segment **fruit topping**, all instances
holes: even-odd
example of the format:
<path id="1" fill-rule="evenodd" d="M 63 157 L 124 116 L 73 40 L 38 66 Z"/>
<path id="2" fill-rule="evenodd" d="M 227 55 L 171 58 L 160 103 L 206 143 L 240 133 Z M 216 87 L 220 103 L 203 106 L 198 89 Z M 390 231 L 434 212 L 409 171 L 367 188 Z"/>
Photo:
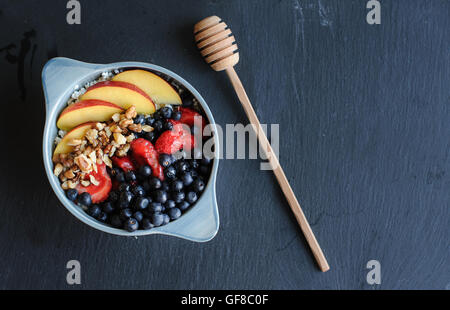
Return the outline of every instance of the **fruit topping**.
<path id="1" fill-rule="evenodd" d="M 133 171 L 136 170 L 134 165 L 130 157 L 129 156 L 119 157 L 115 156 L 111 158 L 114 165 L 119 167 L 125 172 Z"/>
<path id="2" fill-rule="evenodd" d="M 131 142 L 131 148 L 134 158 L 138 164 L 142 166 L 146 165 L 150 166 L 152 170 L 152 174 L 157 177 L 161 180 L 164 180 L 163 170 L 161 166 L 158 161 L 158 154 L 155 148 L 151 142 L 143 138 L 139 138 Z"/>
<path id="3" fill-rule="evenodd" d="M 85 193 L 89 193 L 92 203 L 96 204 L 103 201 L 107 199 L 112 186 L 111 178 L 109 176 L 105 164 L 97 164 L 97 171 L 94 170 L 86 176 L 86 180 L 90 180 L 90 184 L 87 186 L 82 186 L 83 182 L 75 187 L 80 195 L 77 201 L 81 204 L 88 206 L 90 204 L 86 204 L 85 197 L 86 197 Z"/>

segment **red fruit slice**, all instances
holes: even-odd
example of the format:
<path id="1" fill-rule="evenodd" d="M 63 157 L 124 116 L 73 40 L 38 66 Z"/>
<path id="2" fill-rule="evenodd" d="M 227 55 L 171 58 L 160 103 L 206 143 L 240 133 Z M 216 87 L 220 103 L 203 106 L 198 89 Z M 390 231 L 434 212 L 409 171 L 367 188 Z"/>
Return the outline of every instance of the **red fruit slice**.
<path id="1" fill-rule="evenodd" d="M 164 176 L 163 169 L 160 165 L 158 159 L 158 154 L 155 148 L 150 141 L 142 138 L 139 138 L 132 141 L 130 145 L 133 153 L 134 158 L 139 165 L 148 165 L 151 167 L 153 175 L 157 177 L 161 180 L 164 180 Z"/>
<path id="2" fill-rule="evenodd" d="M 94 170 L 86 176 L 85 180 L 89 180 L 89 176 L 92 175 L 100 183 L 97 185 L 92 184 L 86 187 L 85 187 L 80 184 L 78 184 L 76 188 L 79 194 L 84 192 L 88 192 L 91 196 L 92 203 L 96 204 L 102 202 L 107 199 L 110 191 L 111 191 L 112 185 L 111 179 L 108 174 L 106 168 L 106 166 L 103 162 L 101 165 L 97 164 L 97 172 Z"/>
<path id="3" fill-rule="evenodd" d="M 130 157 L 128 156 L 120 157 L 114 156 L 111 158 L 114 164 L 119 167 L 125 172 L 131 171 L 135 171 L 136 169 Z"/>
<path id="4" fill-rule="evenodd" d="M 155 144 L 155 147 L 158 153 L 172 154 L 176 152 L 182 148 L 184 140 L 183 139 L 183 134 L 175 131 L 164 131 L 157 140 Z"/>
<path id="5" fill-rule="evenodd" d="M 196 125 L 195 124 L 196 116 L 200 120 L 202 129 L 202 133 L 205 126 L 206 125 L 203 117 L 197 112 L 189 108 L 181 107 L 179 109 L 181 113 L 181 117 L 179 121 L 190 126 Z"/>
<path id="6" fill-rule="evenodd" d="M 194 136 L 190 134 L 190 130 L 186 128 L 184 124 L 178 121 L 170 120 L 173 125 L 173 129 L 171 131 L 167 131 L 163 132 L 156 142 L 155 145 L 156 150 L 160 153 L 173 154 L 181 149 L 190 150 L 195 146 L 195 141 Z"/>

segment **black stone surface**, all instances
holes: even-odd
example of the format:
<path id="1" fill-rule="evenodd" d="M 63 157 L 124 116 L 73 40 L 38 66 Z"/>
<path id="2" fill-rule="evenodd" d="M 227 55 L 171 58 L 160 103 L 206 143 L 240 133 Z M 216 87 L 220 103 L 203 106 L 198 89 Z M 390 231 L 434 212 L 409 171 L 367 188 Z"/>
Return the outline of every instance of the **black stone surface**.
<path id="1" fill-rule="evenodd" d="M 450 166 L 450 105 L 449 0 L 382 1 L 381 25 L 367 25 L 365 1 L 302 0 L 188 1 L 81 1 L 81 25 L 67 25 L 66 20 L 66 1 L 22 1 L 0 0 L 1 153 L 0 158 L 0 289 L 81 289 L 385 289 L 445 289 L 450 287 L 449 241 Z M 93 229 L 78 221 L 59 202 L 48 184 L 42 163 L 41 142 L 45 116 L 40 76 L 43 65 L 50 57 L 63 56 L 89 62 L 103 63 L 132 60 L 154 63 L 175 71 L 193 84 L 205 98 L 220 125 L 248 122 L 225 75 L 212 71 L 201 58 L 193 43 L 192 28 L 195 22 L 215 13 L 229 24 L 237 39 L 242 61 L 236 67 L 262 123 L 280 123 L 280 160 L 331 266 L 331 270 L 323 275 L 316 267 L 310 252 L 271 172 L 259 170 L 260 160 L 222 160 L 216 187 L 222 225 L 216 238 L 204 245 L 165 236 L 150 236 L 137 239 L 111 236 Z M 69 286 L 66 282 L 66 263 L 73 259 L 81 261 L 82 285 Z M 366 283 L 366 263 L 373 258 L 381 263 L 382 284 L 371 286 Z"/>

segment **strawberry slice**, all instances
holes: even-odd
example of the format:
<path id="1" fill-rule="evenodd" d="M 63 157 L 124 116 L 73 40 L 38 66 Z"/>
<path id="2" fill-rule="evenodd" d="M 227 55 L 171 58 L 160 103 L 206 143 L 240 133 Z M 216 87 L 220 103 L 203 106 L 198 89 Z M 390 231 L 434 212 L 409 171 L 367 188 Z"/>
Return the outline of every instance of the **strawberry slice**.
<path id="1" fill-rule="evenodd" d="M 196 117 L 198 118 L 197 122 L 201 122 L 202 129 L 202 133 L 205 126 L 206 125 L 203 117 L 197 112 L 189 108 L 181 107 L 179 109 L 181 113 L 181 115 L 180 122 L 186 124 L 190 126 L 193 126 L 197 123 L 195 123 Z"/>
<path id="2" fill-rule="evenodd" d="M 131 171 L 135 171 L 136 169 L 130 157 L 128 156 L 121 157 L 113 156 L 111 159 L 114 164 L 119 167 L 125 172 Z"/>
<path id="3" fill-rule="evenodd" d="M 158 153 L 172 154 L 176 152 L 182 148 L 183 146 L 183 142 L 184 142 L 182 133 L 179 133 L 175 131 L 164 131 L 157 140 L 155 144 L 155 147 Z"/>
<path id="4" fill-rule="evenodd" d="M 142 138 L 139 138 L 132 141 L 130 145 L 133 153 L 134 158 L 139 165 L 148 165 L 151 167 L 153 175 L 157 177 L 161 180 L 164 180 L 164 175 L 163 170 L 159 163 L 158 158 L 158 154 L 155 148 L 150 141 Z"/>
<path id="5" fill-rule="evenodd" d="M 78 184 L 76 188 L 79 194 L 84 192 L 88 192 L 91 196 L 92 203 L 96 204 L 102 202 L 107 199 L 110 191 L 111 191 L 112 185 L 111 179 L 107 171 L 106 166 L 103 162 L 101 165 L 97 164 L 97 172 L 94 170 L 87 175 L 85 179 L 89 180 L 91 174 L 99 183 L 98 185 L 90 184 L 89 186 L 85 187 L 80 184 Z"/>
<path id="6" fill-rule="evenodd" d="M 163 132 L 156 142 L 155 145 L 156 150 L 160 153 L 173 154 L 181 149 L 190 150 L 195 146 L 195 141 L 194 136 L 191 135 L 189 129 L 185 128 L 186 125 L 178 121 L 170 120 L 173 125 L 173 129 L 171 131 L 167 131 Z"/>

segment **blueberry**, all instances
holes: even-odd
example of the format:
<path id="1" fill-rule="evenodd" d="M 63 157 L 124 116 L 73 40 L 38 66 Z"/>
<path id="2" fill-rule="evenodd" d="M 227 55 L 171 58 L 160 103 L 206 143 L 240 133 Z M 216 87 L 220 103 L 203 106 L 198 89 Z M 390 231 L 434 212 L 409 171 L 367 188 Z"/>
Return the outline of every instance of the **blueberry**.
<path id="1" fill-rule="evenodd" d="M 190 172 L 193 178 L 197 178 L 198 176 L 198 172 L 195 170 L 191 170 Z"/>
<path id="2" fill-rule="evenodd" d="M 167 180 L 164 180 L 162 183 L 161 190 L 168 192 L 170 190 L 170 186 Z"/>
<path id="3" fill-rule="evenodd" d="M 150 116 L 146 118 L 145 121 L 146 124 L 152 126 L 154 124 L 155 120 L 153 117 Z"/>
<path id="4" fill-rule="evenodd" d="M 186 172 L 181 175 L 180 180 L 183 182 L 184 186 L 188 186 L 193 183 L 193 178 L 191 172 Z"/>
<path id="5" fill-rule="evenodd" d="M 154 226 L 151 222 L 149 218 L 144 218 L 142 221 L 142 228 L 146 230 L 149 229 L 153 228 Z"/>
<path id="6" fill-rule="evenodd" d="M 164 174 L 167 179 L 172 180 L 170 179 L 175 179 L 176 177 L 176 169 L 172 166 L 170 166 L 164 169 Z"/>
<path id="7" fill-rule="evenodd" d="M 114 191 L 112 191 L 109 193 L 108 200 L 108 201 L 112 202 L 116 202 L 118 200 L 119 196 L 118 192 Z"/>
<path id="8" fill-rule="evenodd" d="M 164 168 L 166 168 L 171 165 L 173 161 L 173 157 L 172 156 L 168 154 L 163 153 L 159 155 L 159 161 L 160 165 Z"/>
<path id="9" fill-rule="evenodd" d="M 125 177 L 128 182 L 131 182 L 136 181 L 136 176 L 134 172 L 132 171 L 128 171 L 127 173 L 126 171 Z"/>
<path id="10" fill-rule="evenodd" d="M 78 203 L 79 203 L 86 206 L 90 206 L 92 202 L 90 193 L 85 192 L 78 196 Z"/>
<path id="11" fill-rule="evenodd" d="M 205 176 L 209 174 L 209 167 L 204 165 L 201 165 L 198 170 L 201 175 Z"/>
<path id="12" fill-rule="evenodd" d="M 108 215 L 104 212 L 100 212 L 98 216 L 97 217 L 98 220 L 102 222 L 106 222 L 108 217 Z"/>
<path id="13" fill-rule="evenodd" d="M 205 187 L 205 184 L 202 179 L 198 178 L 196 178 L 192 184 L 191 187 L 194 191 L 198 193 L 203 191 Z"/>
<path id="14" fill-rule="evenodd" d="M 151 202 L 149 208 L 151 211 L 155 213 L 156 212 L 160 212 L 162 211 L 162 207 L 161 203 L 157 202 Z"/>
<path id="15" fill-rule="evenodd" d="M 168 131 L 173 129 L 173 124 L 171 122 L 167 121 L 168 122 L 164 123 L 163 128 L 164 131 Z"/>
<path id="16" fill-rule="evenodd" d="M 160 109 L 160 113 L 162 117 L 166 119 L 170 119 L 172 116 L 172 109 L 168 107 L 162 107 L 164 108 Z"/>
<path id="17" fill-rule="evenodd" d="M 122 222 L 119 216 L 120 215 L 114 214 L 110 219 L 110 224 L 114 227 L 118 228 L 118 227 L 122 226 Z"/>
<path id="18" fill-rule="evenodd" d="M 199 164 L 197 160 L 196 159 L 192 159 L 191 161 L 190 159 L 190 167 L 193 169 L 197 169 L 199 166 Z"/>
<path id="19" fill-rule="evenodd" d="M 164 204 L 165 209 L 167 210 L 175 207 L 176 205 L 176 203 L 172 200 L 167 200 Z"/>
<path id="20" fill-rule="evenodd" d="M 161 226 L 163 224 L 164 220 L 164 216 L 160 213 L 154 213 L 151 218 L 151 221 L 154 226 Z"/>
<path id="21" fill-rule="evenodd" d="M 114 211 L 114 207 L 112 203 L 108 201 L 104 203 L 103 203 L 102 207 L 102 211 L 107 214 L 109 214 L 113 212 Z"/>
<path id="22" fill-rule="evenodd" d="M 129 191 L 125 191 L 120 194 L 120 195 L 118 203 L 120 205 L 118 205 L 120 209 L 124 209 L 128 207 L 133 197 L 132 193 L 128 192 Z"/>
<path id="23" fill-rule="evenodd" d="M 130 187 L 131 188 L 129 184 L 127 183 L 122 183 L 118 186 L 120 187 L 118 188 L 121 193 L 123 192 L 130 191 Z"/>
<path id="24" fill-rule="evenodd" d="M 171 184 L 170 190 L 171 189 L 173 191 L 180 191 L 182 190 L 184 186 L 182 181 L 177 179 L 175 179 Z"/>
<path id="25" fill-rule="evenodd" d="M 175 192 L 171 194 L 171 196 L 175 203 L 178 203 L 182 202 L 185 198 L 185 193 L 182 191 L 178 192 Z"/>
<path id="26" fill-rule="evenodd" d="M 162 225 L 166 225 L 167 224 L 170 222 L 170 218 L 169 215 L 165 214 L 163 214 L 164 220 Z"/>
<path id="27" fill-rule="evenodd" d="M 144 115 L 140 114 L 138 114 L 134 119 L 134 123 L 137 124 L 143 124 L 145 120 Z"/>
<path id="28" fill-rule="evenodd" d="M 182 211 L 183 211 L 189 208 L 190 206 L 190 205 L 187 201 L 183 201 L 177 204 L 177 208 L 178 208 Z"/>
<path id="29" fill-rule="evenodd" d="M 143 210 L 147 208 L 149 204 L 149 200 L 147 198 L 143 197 L 139 197 L 134 201 L 133 208 L 136 210 Z"/>
<path id="30" fill-rule="evenodd" d="M 131 216 L 134 218 L 139 222 L 141 222 L 143 220 L 143 216 L 142 212 L 138 211 L 137 211 Z"/>
<path id="31" fill-rule="evenodd" d="M 67 198 L 71 201 L 75 201 L 78 195 L 78 193 L 76 189 L 68 189 L 66 192 L 66 194 Z"/>
<path id="32" fill-rule="evenodd" d="M 191 191 L 186 194 L 186 201 L 187 201 L 192 204 L 196 202 L 198 197 L 197 196 L 196 192 Z"/>
<path id="33" fill-rule="evenodd" d="M 172 115 L 172 119 L 177 121 L 181 119 L 181 111 L 173 111 Z"/>
<path id="34" fill-rule="evenodd" d="M 172 208 L 168 211 L 168 215 L 170 216 L 170 219 L 174 220 L 178 219 L 181 215 L 181 210 L 175 207 L 176 208 Z"/>
<path id="35" fill-rule="evenodd" d="M 139 175 L 143 176 L 144 177 L 149 177 L 152 173 L 151 167 L 147 165 L 146 165 L 139 167 Z"/>
<path id="36" fill-rule="evenodd" d="M 91 216 L 95 218 L 100 214 L 101 210 L 99 206 L 97 205 L 93 205 L 88 208 L 87 213 Z"/>
<path id="37" fill-rule="evenodd" d="M 156 177 L 151 177 L 148 182 L 149 184 L 149 186 L 151 190 L 155 190 L 161 188 L 162 184 L 160 179 Z"/>
<path id="38" fill-rule="evenodd" d="M 120 172 L 117 172 L 115 176 L 115 180 L 120 183 L 126 182 L 125 181 L 125 176 L 123 172 L 122 171 L 118 171 Z"/>
<path id="39" fill-rule="evenodd" d="M 144 191 L 148 192 L 150 189 L 149 181 L 148 180 L 141 183 L 144 190 Z"/>
<path id="40" fill-rule="evenodd" d="M 156 190 L 153 194 L 154 201 L 161 203 L 165 203 L 167 200 L 168 196 L 166 191 L 160 190 Z"/>
<path id="41" fill-rule="evenodd" d="M 186 161 L 182 160 L 178 160 L 174 165 L 175 168 L 178 174 L 180 174 L 188 170 L 189 168 L 189 166 Z"/>
<path id="42" fill-rule="evenodd" d="M 121 210 L 119 214 L 120 217 L 122 221 L 123 221 L 131 217 L 133 213 L 131 209 L 127 208 L 126 208 L 122 210 Z"/>
<path id="43" fill-rule="evenodd" d="M 131 232 L 133 232 L 137 230 L 139 226 L 137 220 L 133 218 L 128 218 L 124 223 L 123 228 L 128 231 Z"/>
<path id="44" fill-rule="evenodd" d="M 140 197 L 145 195 L 145 192 L 142 186 L 138 185 L 136 185 L 132 187 L 131 191 L 135 196 Z"/>
<path id="45" fill-rule="evenodd" d="M 145 139 L 150 141 L 153 142 L 155 138 L 155 134 L 152 130 L 152 132 L 148 132 L 144 134 L 144 137 Z"/>
<path id="46" fill-rule="evenodd" d="M 156 130 L 157 132 L 161 132 L 163 128 L 163 121 L 159 120 L 155 121 L 153 125 L 155 131 Z"/>

